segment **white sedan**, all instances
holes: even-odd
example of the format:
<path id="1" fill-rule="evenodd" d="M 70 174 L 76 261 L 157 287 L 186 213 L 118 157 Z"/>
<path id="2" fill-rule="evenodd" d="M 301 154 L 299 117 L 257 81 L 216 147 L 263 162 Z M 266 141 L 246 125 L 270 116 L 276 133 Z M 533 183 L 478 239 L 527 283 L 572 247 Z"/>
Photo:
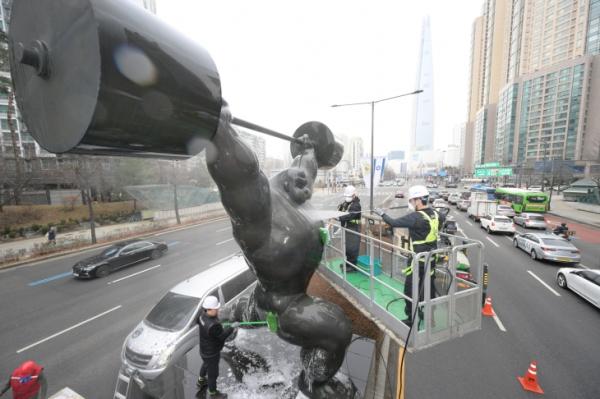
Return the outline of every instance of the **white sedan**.
<path id="1" fill-rule="evenodd" d="M 568 288 L 582 297 L 600 309 L 600 270 L 585 270 L 574 268 L 560 268 L 557 273 L 557 284 L 562 288 Z"/>
<path id="2" fill-rule="evenodd" d="M 485 229 L 489 233 L 507 233 L 513 235 L 516 233 L 515 227 L 511 219 L 505 216 L 493 215 L 488 215 L 480 217 L 480 224 L 481 228 Z"/>

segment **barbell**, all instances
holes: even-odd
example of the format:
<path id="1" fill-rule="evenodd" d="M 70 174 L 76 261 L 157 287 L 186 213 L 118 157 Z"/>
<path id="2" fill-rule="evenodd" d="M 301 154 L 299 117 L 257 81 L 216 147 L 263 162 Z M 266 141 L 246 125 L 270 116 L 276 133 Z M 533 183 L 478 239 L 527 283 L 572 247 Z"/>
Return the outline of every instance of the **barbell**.
<path id="1" fill-rule="evenodd" d="M 9 33 L 10 63 L 17 102 L 26 125 L 36 141 L 49 152 L 103 155 L 124 155 L 182 159 L 198 154 L 216 134 L 223 104 L 220 78 L 216 65 L 208 52 L 149 12 L 131 2 L 115 0 L 20 0 L 13 3 Z M 343 147 L 325 125 L 319 122 L 307 122 L 289 136 L 234 117 L 232 124 L 289 141 L 292 155 L 298 156 L 308 144 L 314 147 L 319 168 L 332 168 L 342 159 Z"/>

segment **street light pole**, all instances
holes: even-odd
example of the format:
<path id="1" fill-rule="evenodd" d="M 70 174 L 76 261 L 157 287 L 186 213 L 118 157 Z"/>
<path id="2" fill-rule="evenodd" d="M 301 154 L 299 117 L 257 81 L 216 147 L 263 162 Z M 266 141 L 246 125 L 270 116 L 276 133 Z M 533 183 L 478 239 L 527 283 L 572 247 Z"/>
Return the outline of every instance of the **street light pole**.
<path id="1" fill-rule="evenodd" d="M 374 163 L 374 122 L 375 102 L 371 102 L 371 138 L 370 171 L 370 189 L 369 206 L 369 210 L 373 211 L 374 183 L 374 176 L 375 172 Z"/>
<path id="2" fill-rule="evenodd" d="M 400 95 L 380 99 L 371 101 L 351 103 L 341 104 L 334 104 L 330 107 L 358 106 L 357 105 L 371 105 L 371 135 L 370 174 L 370 199 L 369 203 L 370 211 L 373 211 L 373 203 L 374 181 L 374 175 L 375 171 L 374 164 L 374 120 L 375 104 L 386 101 L 406 96 L 418 94 L 424 91 L 420 89 L 409 93 L 405 93 Z"/>

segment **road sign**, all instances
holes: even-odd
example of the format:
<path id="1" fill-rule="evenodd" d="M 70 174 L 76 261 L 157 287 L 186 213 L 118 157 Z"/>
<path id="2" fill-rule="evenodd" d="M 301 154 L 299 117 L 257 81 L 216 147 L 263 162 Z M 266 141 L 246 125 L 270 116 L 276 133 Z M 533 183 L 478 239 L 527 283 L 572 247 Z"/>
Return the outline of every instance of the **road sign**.
<path id="1" fill-rule="evenodd" d="M 508 167 L 509 168 L 476 168 L 475 171 L 475 177 L 491 177 L 508 176 L 512 176 L 513 172 L 512 168 Z"/>

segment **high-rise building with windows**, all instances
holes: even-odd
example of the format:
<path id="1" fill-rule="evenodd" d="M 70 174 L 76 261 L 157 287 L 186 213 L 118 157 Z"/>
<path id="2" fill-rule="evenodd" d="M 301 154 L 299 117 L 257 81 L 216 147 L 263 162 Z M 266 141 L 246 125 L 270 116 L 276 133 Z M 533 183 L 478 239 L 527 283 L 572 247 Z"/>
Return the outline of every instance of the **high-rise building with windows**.
<path id="1" fill-rule="evenodd" d="M 472 165 L 480 162 L 497 161 L 505 165 L 521 165 L 543 159 L 578 160 L 600 160 L 600 114 L 591 111 L 600 107 L 600 43 L 600 0 L 512 0 L 507 3 L 505 25 L 503 29 L 492 33 L 491 42 L 503 42 L 506 57 L 491 61 L 487 60 L 488 29 L 482 29 L 480 43 L 473 42 L 470 90 L 469 116 L 466 142 L 472 139 L 473 158 L 463 157 L 464 162 Z M 483 105 L 492 103 L 493 89 L 486 92 L 485 87 L 493 87 L 485 77 L 489 73 L 491 83 L 496 79 L 502 84 L 497 94 L 495 110 L 479 111 L 473 116 L 473 108 L 481 99 L 473 96 L 478 88 L 483 94 Z M 491 9 L 498 10 L 499 0 L 485 0 L 483 19 L 487 21 Z M 483 53 L 479 71 L 473 71 L 478 52 Z M 484 125 L 492 123 L 494 127 L 484 134 Z M 480 17 L 475 22 L 474 34 L 481 23 Z M 493 140 L 493 146 L 489 147 L 489 139 Z"/>
<path id="2" fill-rule="evenodd" d="M 505 81 L 507 66 L 505 61 L 508 57 L 507 27 L 510 23 L 511 0 L 484 0 L 482 16 L 476 18 L 473 25 L 470 76 L 468 116 L 465 137 L 465 146 L 463 160 L 463 167 L 466 172 L 472 171 L 474 165 L 491 161 L 494 157 L 495 140 L 494 135 L 496 120 L 496 111 L 499 93 Z"/>

